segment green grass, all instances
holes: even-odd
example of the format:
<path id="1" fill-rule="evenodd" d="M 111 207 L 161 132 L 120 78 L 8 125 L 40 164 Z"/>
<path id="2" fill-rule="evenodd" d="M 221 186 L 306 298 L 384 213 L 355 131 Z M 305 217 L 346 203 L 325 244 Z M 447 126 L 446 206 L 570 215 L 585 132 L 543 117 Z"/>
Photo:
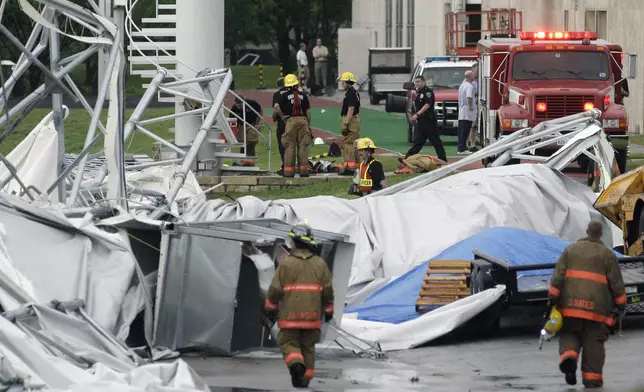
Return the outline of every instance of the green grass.
<path id="1" fill-rule="evenodd" d="M 84 109 L 72 109 L 65 121 L 65 136 L 67 151 L 77 153 L 82 151 L 91 117 Z M 0 144 L 0 153 L 6 155 L 14 149 L 50 111 L 49 109 L 34 109 L 25 119 L 13 133 Z M 146 154 L 154 157 L 154 141 L 148 137 L 136 132 L 126 143 L 126 152 L 130 154 Z M 174 136 L 170 129 L 174 127 L 174 121 L 166 121 L 166 122 L 147 125 L 146 128 L 166 140 L 173 140 Z M 270 159 L 272 172 L 278 170 L 282 161 L 278 152 L 275 128 L 271 124 L 271 155 Z M 263 168 L 268 169 L 269 158 L 267 141 L 262 140 L 257 147 L 258 165 Z M 143 119 L 163 116 L 173 113 L 173 108 L 150 108 L 145 111 Z M 384 156 L 380 158 L 386 171 L 394 171 L 397 167 L 397 162 L 394 157 Z M 328 146 L 311 146 L 309 152 L 310 156 L 328 152 Z M 267 138 L 269 137 L 268 124 L 262 128 L 262 134 Z M 107 114 L 107 109 L 102 112 L 102 123 L 106 124 Z M 102 143 L 99 142 L 92 152 L 96 152 L 102 150 Z M 132 110 L 126 110 L 126 119 L 131 115 Z M 340 157 L 337 162 L 342 162 Z"/>
<path id="2" fill-rule="evenodd" d="M 348 189 L 352 181 L 351 178 L 345 178 L 307 186 L 303 186 L 281 189 L 275 189 L 251 193 L 229 192 L 225 193 L 215 193 L 210 197 L 225 199 L 235 199 L 245 196 L 253 196 L 263 200 L 275 200 L 305 198 L 319 196 L 332 196 L 347 199 L 355 199 L 359 196 L 348 195 Z M 403 174 L 399 175 L 392 175 L 387 178 L 387 183 L 389 186 L 403 181 L 417 175 L 413 174 Z"/>
<path id="3" fill-rule="evenodd" d="M 66 151 L 79 153 L 83 148 L 87 132 L 91 119 L 90 115 L 84 109 L 73 109 L 65 121 L 65 131 Z M 31 112 L 13 133 L 0 144 L 0 153 L 6 155 L 25 138 L 40 121 L 43 117 L 49 113 L 50 109 L 36 109 Z M 136 132 L 126 143 L 127 153 L 138 154 L 147 154 L 152 157 L 154 153 L 153 140 L 146 136 Z M 146 126 L 146 128 L 166 140 L 170 140 L 174 137 L 172 133 L 169 129 L 173 127 L 173 122 L 165 122 Z M 145 111 L 144 119 L 166 115 L 170 113 L 173 109 L 169 108 L 152 108 Z M 100 142 L 94 147 L 93 152 L 101 151 L 104 143 Z M 107 113 L 107 109 L 102 112 L 102 122 L 106 125 Z M 126 110 L 126 118 L 131 116 L 132 110 Z"/>
<path id="4" fill-rule="evenodd" d="M 259 68 L 256 66 L 231 66 L 235 79 L 235 90 L 255 90 L 259 85 Z M 126 96 L 139 96 L 144 94 L 145 90 L 141 85 L 149 83 L 149 79 L 142 79 L 140 75 L 129 75 L 128 73 L 125 85 Z M 276 88 L 276 80 L 280 75 L 279 66 L 263 66 L 263 74 L 264 86 L 269 89 Z M 82 64 L 72 71 L 71 76 L 75 83 L 84 94 L 91 95 L 91 89 L 86 86 L 85 79 L 85 65 Z M 134 68 L 140 70 L 151 69 L 155 69 L 154 65 L 138 65 Z"/>
<path id="5" fill-rule="evenodd" d="M 231 66 L 235 80 L 235 90 L 249 90 L 256 89 L 259 85 L 259 66 Z M 279 78 L 280 74 L 279 66 L 263 66 L 263 84 L 267 89 L 276 88 L 276 80 Z"/>

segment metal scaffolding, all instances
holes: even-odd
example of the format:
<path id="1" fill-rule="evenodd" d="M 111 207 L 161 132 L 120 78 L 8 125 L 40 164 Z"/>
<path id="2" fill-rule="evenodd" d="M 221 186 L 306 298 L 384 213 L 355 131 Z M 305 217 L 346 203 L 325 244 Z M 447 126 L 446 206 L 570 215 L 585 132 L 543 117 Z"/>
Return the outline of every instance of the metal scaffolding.
<path id="1" fill-rule="evenodd" d="M 110 18 L 105 15 L 105 4 L 87 0 L 83 7 L 66 0 L 37 0 L 39 10 L 27 0 L 18 0 L 23 11 L 36 23 L 26 44 L 21 43 L 6 27 L 0 24 L 0 34 L 20 51 L 21 55 L 6 79 L 0 68 L 0 110 L 5 111 L 0 118 L 0 143 L 12 134 L 23 119 L 45 98 L 52 96 L 52 121 L 58 136 L 57 179 L 46 189 L 41 190 L 25 186 L 10 163 L 0 155 L 0 161 L 9 171 L 8 177 L 0 179 L 0 191 L 12 181 L 19 184 L 23 193 L 33 200 L 57 193 L 58 200 L 69 208 L 81 209 L 95 206 L 103 201 L 121 210 L 129 210 L 128 199 L 134 195 L 147 197 L 157 218 L 169 210 L 184 182 L 188 172 L 200 166 L 207 167 L 205 172 L 220 172 L 224 157 L 238 156 L 225 151 L 235 147 L 247 147 L 238 141 L 226 117 L 228 109 L 223 106 L 224 100 L 229 91 L 233 76 L 229 68 L 201 70 L 192 79 L 167 81 L 170 71 L 157 65 L 157 71 L 131 116 L 125 118 L 124 89 L 127 40 L 131 40 L 131 13 L 132 1 L 114 0 Z M 69 165 L 65 163 L 66 148 L 64 119 L 68 110 L 63 104 L 63 98 L 79 102 L 91 116 L 82 150 Z M 191 115 L 205 116 L 191 145 L 181 148 L 145 129 L 147 124 L 170 120 Z M 125 143 L 135 132 L 144 135 L 176 153 L 178 158 L 140 165 L 125 166 Z M 126 183 L 126 171 L 141 170 L 151 166 L 178 165 L 178 170 L 166 195 L 161 195 L 143 191 Z M 93 108 L 70 76 L 71 72 L 97 53 L 108 53 L 105 70 L 99 81 L 98 95 Z M 160 91 L 188 101 L 199 102 L 201 107 L 184 112 L 153 118 L 143 114 Z M 46 82 L 12 107 L 8 102 L 16 82 L 31 67 L 37 67 L 45 74 Z M 84 44 L 85 49 L 61 59 L 60 43 L 61 35 Z M 90 181 L 84 176 L 89 161 L 102 156 L 107 158 Z M 198 159 L 198 154 L 206 144 L 215 145 L 208 150 L 214 153 Z M 80 34 L 66 31 L 67 26 L 75 24 L 83 28 Z M 49 48 L 49 66 L 44 64 L 38 57 Z M 104 152 L 92 154 L 101 139 L 104 144 Z M 260 131 L 244 122 L 243 133 Z M 109 113 L 107 123 L 103 124 L 100 117 L 106 108 Z M 147 210 L 149 206 L 137 205 L 132 207 Z M 4 10 L 5 0 L 0 0 L 0 10 Z"/>

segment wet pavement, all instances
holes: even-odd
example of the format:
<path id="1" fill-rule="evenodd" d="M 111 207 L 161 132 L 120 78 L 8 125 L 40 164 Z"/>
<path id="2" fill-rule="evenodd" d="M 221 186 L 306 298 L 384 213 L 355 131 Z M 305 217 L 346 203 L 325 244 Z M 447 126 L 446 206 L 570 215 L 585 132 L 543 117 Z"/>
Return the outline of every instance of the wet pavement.
<path id="1" fill-rule="evenodd" d="M 387 358 L 375 360 L 360 357 L 348 352 L 319 348 L 316 366 L 316 376 L 309 389 L 313 391 L 472 391 L 580 391 L 584 388 L 579 384 L 574 387 L 567 386 L 557 368 L 558 350 L 556 339 L 546 344 L 542 352 L 537 349 L 537 333 L 529 333 L 524 329 L 518 330 L 501 330 L 499 338 L 447 343 L 404 351 L 387 353 Z M 289 375 L 278 352 L 274 350 L 267 350 L 263 352 L 230 358 L 185 358 L 211 387 L 213 392 L 273 391 L 292 391 Z M 607 360 L 604 372 L 606 386 L 599 391 L 644 391 L 644 374 L 641 370 L 644 344 L 644 322 L 640 319 L 624 321 L 623 336 L 612 335 L 607 344 Z"/>

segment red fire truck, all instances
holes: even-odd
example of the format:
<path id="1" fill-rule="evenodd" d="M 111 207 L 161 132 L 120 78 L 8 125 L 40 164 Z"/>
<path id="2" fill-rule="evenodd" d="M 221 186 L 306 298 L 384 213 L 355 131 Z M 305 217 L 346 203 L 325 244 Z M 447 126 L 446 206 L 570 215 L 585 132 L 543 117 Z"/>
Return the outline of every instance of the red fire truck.
<path id="1" fill-rule="evenodd" d="M 521 32 L 519 38 L 489 38 L 480 40 L 477 47 L 477 55 L 479 59 L 479 123 L 481 144 L 485 146 L 519 129 L 534 126 L 542 121 L 558 118 L 596 108 L 603 112 L 601 119 L 605 131 L 609 136 L 616 151 L 616 157 L 621 173 L 625 170 L 628 151 L 628 115 L 623 103 L 624 96 L 629 94 L 625 78 L 635 78 L 636 56 L 623 53 L 621 46 L 599 39 L 594 32 Z M 587 167 L 588 161 L 584 155 L 579 160 L 580 166 Z M 549 155 L 554 151 L 550 150 L 536 151 L 537 155 Z M 626 61 L 628 67 L 621 66 Z M 565 144 L 566 139 L 558 144 Z"/>

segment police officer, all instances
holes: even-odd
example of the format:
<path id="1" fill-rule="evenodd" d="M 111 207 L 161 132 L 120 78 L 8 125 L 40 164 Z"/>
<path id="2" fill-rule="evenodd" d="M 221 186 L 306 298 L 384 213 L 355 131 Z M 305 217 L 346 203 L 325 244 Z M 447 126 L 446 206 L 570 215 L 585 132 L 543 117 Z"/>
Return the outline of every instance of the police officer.
<path id="1" fill-rule="evenodd" d="M 278 334 L 278 342 L 291 376 L 292 385 L 296 388 L 306 388 L 314 376 L 315 354 L 315 345 L 320 339 L 321 320 L 323 316 L 326 323 L 333 319 L 333 308 L 334 296 L 331 273 L 326 262 L 312 251 L 316 246 L 309 226 L 305 223 L 298 223 L 289 234 L 293 241 L 293 248 L 289 256 L 280 262 L 268 291 L 265 303 L 265 312 L 268 319 L 274 321 L 277 317 L 277 323 L 280 330 Z"/>
<path id="2" fill-rule="evenodd" d="M 342 125 L 341 129 L 343 137 L 343 147 L 342 145 L 344 164 L 343 169 L 339 174 L 346 175 L 353 175 L 358 168 L 359 156 L 356 151 L 354 144 L 360 137 L 360 120 L 359 116 L 360 108 L 360 97 L 354 86 L 356 79 L 352 72 L 344 72 L 339 79 L 341 86 L 346 92 L 343 100 L 341 112 Z"/>
<path id="3" fill-rule="evenodd" d="M 355 182 L 351 187 L 349 193 L 360 196 L 381 190 L 386 187 L 386 179 L 382 163 L 375 159 L 374 154 L 376 146 L 372 139 L 368 138 L 362 138 L 357 140 L 356 144 L 356 148 L 360 157 L 361 161 Z"/>
<path id="4" fill-rule="evenodd" d="M 282 141 L 282 137 L 285 131 L 285 123 L 283 119 L 274 112 L 273 119 L 277 125 L 276 135 L 278 144 L 278 149 L 281 157 L 282 163 L 281 168 L 278 172 L 279 176 L 284 174 L 284 154 L 285 150 Z M 277 103 L 282 92 L 288 90 L 284 85 L 284 77 L 277 78 L 277 83 L 278 91 L 274 93 L 272 103 L 273 107 Z"/>
<path id="5" fill-rule="evenodd" d="M 414 79 L 414 83 L 416 88 L 416 98 L 414 102 L 414 108 L 417 110 L 411 118 L 412 121 L 417 121 L 414 134 L 414 143 L 405 156 L 405 159 L 420 152 L 424 145 L 427 138 L 436 150 L 437 157 L 441 160 L 447 162 L 446 152 L 445 151 L 437 130 L 437 122 L 434 110 L 435 98 L 433 90 L 426 86 L 426 80 L 421 74 Z M 401 162 L 403 158 L 398 158 Z"/>
<path id="6" fill-rule="evenodd" d="M 586 237 L 567 247 L 556 264 L 549 291 L 550 306 L 557 306 L 563 317 L 563 325 L 560 331 L 560 360 L 559 367 L 568 385 L 575 385 L 577 364 L 582 348 L 581 369 L 584 387 L 597 388 L 603 385 L 603 368 L 605 360 L 605 346 L 610 330 L 625 310 L 627 298 L 619 265 L 614 252 L 602 244 L 603 224 L 598 221 L 591 221 L 588 226 Z"/>
<path id="7" fill-rule="evenodd" d="M 300 177 L 309 177 L 308 148 L 312 141 L 310 105 L 308 98 L 298 90 L 299 79 L 293 74 L 287 74 L 284 79 L 284 83 L 285 89 L 279 91 L 279 95 L 274 98 L 278 98 L 274 103 L 274 113 L 285 122 L 285 131 L 281 138 L 284 146 L 284 177 L 294 177 L 296 173 L 295 161 L 296 159 L 296 149 Z"/>

